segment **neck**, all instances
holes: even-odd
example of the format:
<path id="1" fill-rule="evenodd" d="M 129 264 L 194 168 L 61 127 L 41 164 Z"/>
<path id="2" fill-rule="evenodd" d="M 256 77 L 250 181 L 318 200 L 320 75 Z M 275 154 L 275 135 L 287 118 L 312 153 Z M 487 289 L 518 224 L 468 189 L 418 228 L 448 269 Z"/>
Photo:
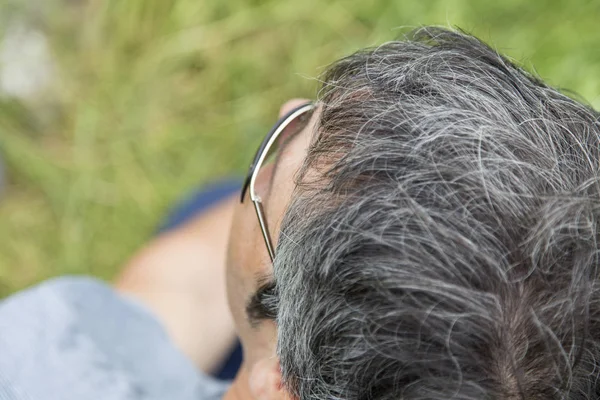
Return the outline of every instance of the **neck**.
<path id="1" fill-rule="evenodd" d="M 224 395 L 223 400 L 252 400 L 252 396 L 250 394 L 249 382 L 248 377 L 248 372 L 246 366 L 242 365 L 232 384 L 228 390 Z"/>

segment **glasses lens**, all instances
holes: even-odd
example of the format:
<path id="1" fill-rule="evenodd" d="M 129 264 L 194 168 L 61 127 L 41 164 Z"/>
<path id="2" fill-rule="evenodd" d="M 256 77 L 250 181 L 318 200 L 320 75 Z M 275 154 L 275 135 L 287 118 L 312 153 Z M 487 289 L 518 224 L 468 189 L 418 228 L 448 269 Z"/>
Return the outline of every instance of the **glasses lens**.
<path id="1" fill-rule="evenodd" d="M 305 128 L 312 114 L 311 110 L 301 114 L 287 124 L 284 129 L 270 147 L 259 170 L 255 185 L 255 192 L 263 201 L 271 188 L 275 165 L 277 164 L 277 160 L 282 154 L 282 150 L 292 142 L 299 132 Z"/>

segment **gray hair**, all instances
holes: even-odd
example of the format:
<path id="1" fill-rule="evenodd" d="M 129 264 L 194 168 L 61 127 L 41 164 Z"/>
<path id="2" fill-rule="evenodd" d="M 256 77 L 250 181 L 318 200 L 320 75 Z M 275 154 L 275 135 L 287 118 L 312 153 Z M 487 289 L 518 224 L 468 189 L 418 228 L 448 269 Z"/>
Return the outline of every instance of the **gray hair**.
<path id="1" fill-rule="evenodd" d="M 549 87 L 471 35 L 428 26 L 412 33 L 406 40 L 392 42 L 344 58 L 328 69 L 320 96 L 322 111 L 314 140 L 297 181 L 297 191 L 283 221 L 274 268 L 279 357 L 284 381 L 290 391 L 301 399 L 599 399 L 600 309 L 598 226 L 600 214 L 600 124 L 597 112 Z"/>

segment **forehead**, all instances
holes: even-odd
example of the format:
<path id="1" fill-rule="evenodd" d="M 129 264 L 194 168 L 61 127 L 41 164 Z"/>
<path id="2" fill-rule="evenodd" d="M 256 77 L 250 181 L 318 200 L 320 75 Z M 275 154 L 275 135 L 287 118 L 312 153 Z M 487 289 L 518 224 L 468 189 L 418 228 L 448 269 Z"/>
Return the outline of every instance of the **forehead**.
<path id="1" fill-rule="evenodd" d="M 272 218 L 268 219 L 272 221 L 274 239 L 278 236 L 281 222 L 288 206 L 297 187 L 298 178 L 305 176 L 304 166 L 307 154 L 311 144 L 315 138 L 317 129 L 317 123 L 321 107 L 317 106 L 303 129 L 295 135 L 283 149 L 279 157 L 278 165 L 274 172 L 271 192 L 268 201 L 267 208 Z"/>
<path id="2" fill-rule="evenodd" d="M 289 149 L 284 149 L 282 156 L 282 160 L 286 165 L 281 168 L 286 170 L 293 176 L 294 189 L 299 181 L 306 175 L 311 148 L 319 137 L 319 123 L 322 111 L 322 107 L 320 103 L 315 103 L 314 107 L 309 114 L 307 114 L 308 119 L 303 128 L 289 143 Z"/>
<path id="3" fill-rule="evenodd" d="M 298 132 L 298 128 L 304 130 L 304 128 L 309 121 L 315 107 L 313 102 L 306 101 L 297 105 L 284 114 L 266 135 L 256 152 L 241 190 L 241 199 L 242 203 L 248 190 L 252 200 L 258 200 L 256 193 L 256 181 L 260 172 L 270 168 L 265 168 L 266 164 L 270 164 L 275 157 L 275 163 L 274 167 L 270 167 L 271 170 L 276 170 L 282 151 L 293 141 L 297 141 L 295 136 L 302 136 L 303 132 Z M 274 172 L 268 175 L 274 176 Z M 268 185 L 270 190 L 272 185 Z"/>

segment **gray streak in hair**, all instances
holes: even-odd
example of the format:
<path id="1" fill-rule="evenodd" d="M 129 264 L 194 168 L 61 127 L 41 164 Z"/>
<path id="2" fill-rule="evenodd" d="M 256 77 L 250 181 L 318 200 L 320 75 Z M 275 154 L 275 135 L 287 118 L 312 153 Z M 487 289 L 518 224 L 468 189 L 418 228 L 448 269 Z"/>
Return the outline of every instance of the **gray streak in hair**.
<path id="1" fill-rule="evenodd" d="M 599 117 L 595 111 L 541 82 L 472 36 L 440 28 L 425 27 L 406 38 L 344 58 L 328 69 L 320 96 L 323 106 L 316 137 L 298 179 L 296 195 L 284 218 L 274 268 L 277 301 L 278 349 L 284 381 L 292 393 L 303 399 L 599 399 L 600 301 L 598 246 L 600 141 Z"/>

